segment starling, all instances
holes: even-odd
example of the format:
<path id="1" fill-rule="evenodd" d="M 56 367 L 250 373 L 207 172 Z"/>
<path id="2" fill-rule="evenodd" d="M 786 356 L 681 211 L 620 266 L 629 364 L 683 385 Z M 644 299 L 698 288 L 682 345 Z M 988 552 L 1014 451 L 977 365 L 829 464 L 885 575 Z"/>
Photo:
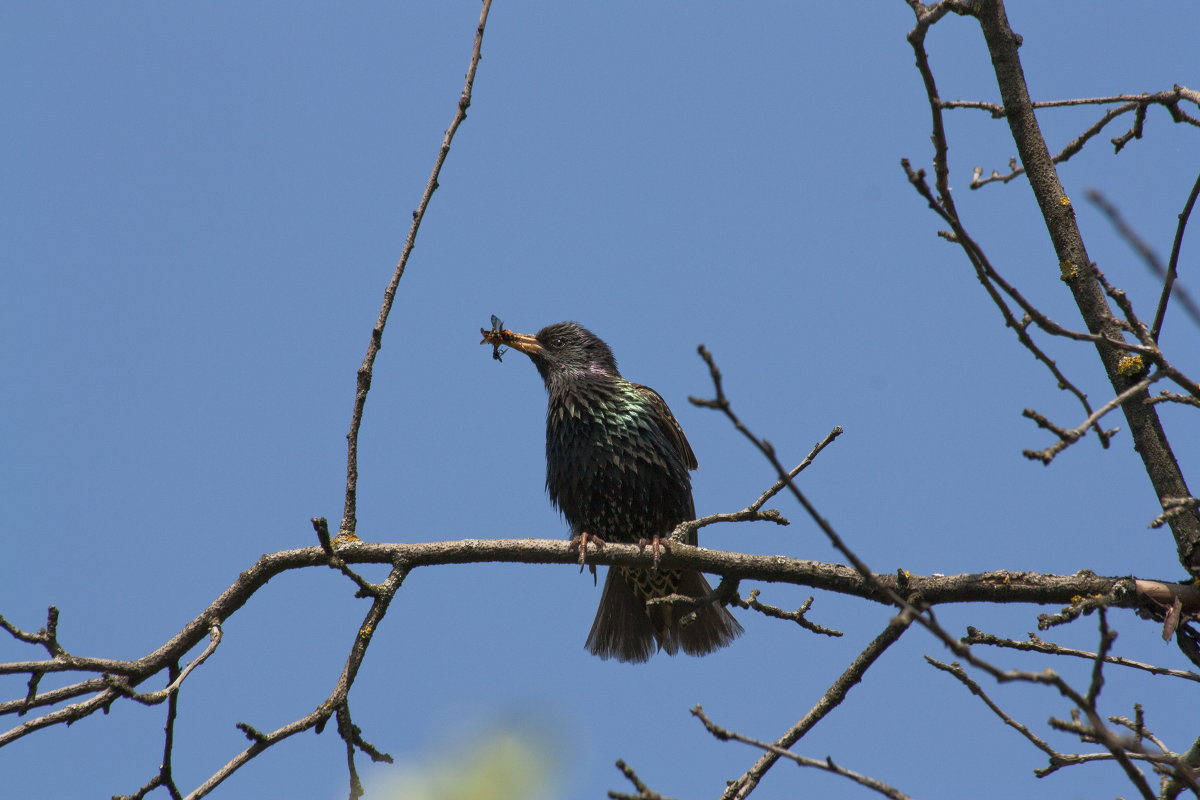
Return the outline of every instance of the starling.
<path id="1" fill-rule="evenodd" d="M 641 543 L 653 541 L 657 558 L 660 536 L 665 540 L 680 522 L 696 519 L 689 472 L 697 467 L 697 460 L 681 428 L 662 397 L 651 388 L 624 380 L 608 345 L 576 322 L 560 322 L 543 328 L 536 336 L 503 331 L 503 342 L 530 357 L 544 381 L 549 396 L 547 419 L 547 489 L 551 500 L 564 515 L 583 556 L 588 540 Z M 586 646 L 593 655 L 628 662 L 646 662 L 657 649 L 701 656 L 727 645 L 744 630 L 725 607 L 710 602 L 696 611 L 694 619 L 681 625 L 693 608 L 670 604 L 647 605 L 647 599 L 677 594 L 698 598 L 712 594 L 710 586 L 700 571 L 612 567 L 608 572 L 599 606 Z M 687 544 L 697 544 L 695 531 Z"/>

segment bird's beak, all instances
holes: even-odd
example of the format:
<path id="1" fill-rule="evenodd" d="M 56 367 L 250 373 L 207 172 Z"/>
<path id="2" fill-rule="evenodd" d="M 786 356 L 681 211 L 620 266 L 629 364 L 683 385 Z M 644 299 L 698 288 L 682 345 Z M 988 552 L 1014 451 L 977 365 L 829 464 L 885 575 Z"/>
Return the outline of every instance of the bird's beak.
<path id="1" fill-rule="evenodd" d="M 528 334 L 513 333 L 505 330 L 502 343 L 531 357 L 545 355 L 545 350 L 535 336 Z"/>

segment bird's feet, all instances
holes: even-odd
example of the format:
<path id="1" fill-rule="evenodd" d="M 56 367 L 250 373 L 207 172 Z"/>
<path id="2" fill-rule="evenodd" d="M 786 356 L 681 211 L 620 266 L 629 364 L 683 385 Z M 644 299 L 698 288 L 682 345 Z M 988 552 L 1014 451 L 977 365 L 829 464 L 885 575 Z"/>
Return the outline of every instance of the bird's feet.
<path id="1" fill-rule="evenodd" d="M 649 543 L 644 539 L 639 539 L 639 547 L 643 550 L 649 544 L 652 549 L 652 570 L 657 572 L 662 552 L 670 552 L 672 540 L 668 537 L 665 538 L 655 535 Z"/>
<path id="2" fill-rule="evenodd" d="M 586 550 L 589 543 L 595 544 L 599 548 L 604 547 L 605 543 L 599 536 L 585 532 L 581 533 L 571 538 L 568 543 L 568 550 L 573 551 L 578 550 L 581 573 L 583 567 L 586 563 Z M 595 573 L 595 569 L 593 564 L 592 566 L 593 576 Z"/>

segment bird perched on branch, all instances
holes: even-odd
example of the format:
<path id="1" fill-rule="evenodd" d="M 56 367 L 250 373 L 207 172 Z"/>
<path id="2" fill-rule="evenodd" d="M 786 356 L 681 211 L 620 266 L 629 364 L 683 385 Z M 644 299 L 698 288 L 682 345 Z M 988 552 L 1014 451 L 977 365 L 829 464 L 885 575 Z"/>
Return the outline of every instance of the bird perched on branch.
<path id="1" fill-rule="evenodd" d="M 540 373 L 549 395 L 547 419 L 547 488 L 551 501 L 565 515 L 582 560 L 588 541 L 652 543 L 655 553 L 655 569 L 610 567 L 586 647 L 596 656 L 630 662 L 647 661 L 659 647 L 673 656 L 679 650 L 701 656 L 727 645 L 744 630 L 724 606 L 711 601 L 698 608 L 687 604 L 659 603 L 647 605 L 647 600 L 678 594 L 700 599 L 713 593 L 707 581 L 699 571 L 657 568 L 658 552 L 678 523 L 696 519 L 689 474 L 698 464 L 683 431 L 661 396 L 649 387 L 624 380 L 613 355 L 606 343 L 575 322 L 552 323 L 533 336 L 500 329 L 502 323 L 493 317 L 492 331 L 483 330 L 485 344 L 506 345 L 527 355 Z M 687 544 L 696 545 L 696 532 L 691 533 Z"/>

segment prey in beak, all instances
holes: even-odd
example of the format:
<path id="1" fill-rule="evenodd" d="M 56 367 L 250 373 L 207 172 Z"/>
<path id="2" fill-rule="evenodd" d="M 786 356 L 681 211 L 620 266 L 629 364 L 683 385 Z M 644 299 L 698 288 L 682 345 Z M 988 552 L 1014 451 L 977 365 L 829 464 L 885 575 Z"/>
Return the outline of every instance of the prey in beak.
<path id="1" fill-rule="evenodd" d="M 492 326 L 490 330 L 485 328 L 480 329 L 482 337 L 480 344 L 491 344 L 493 348 L 492 358 L 502 362 L 502 357 L 507 351 L 501 348 L 506 345 L 526 354 L 531 357 L 545 355 L 545 351 L 538 339 L 533 335 L 516 333 L 511 330 L 503 328 L 503 322 L 495 315 L 491 315 Z"/>

